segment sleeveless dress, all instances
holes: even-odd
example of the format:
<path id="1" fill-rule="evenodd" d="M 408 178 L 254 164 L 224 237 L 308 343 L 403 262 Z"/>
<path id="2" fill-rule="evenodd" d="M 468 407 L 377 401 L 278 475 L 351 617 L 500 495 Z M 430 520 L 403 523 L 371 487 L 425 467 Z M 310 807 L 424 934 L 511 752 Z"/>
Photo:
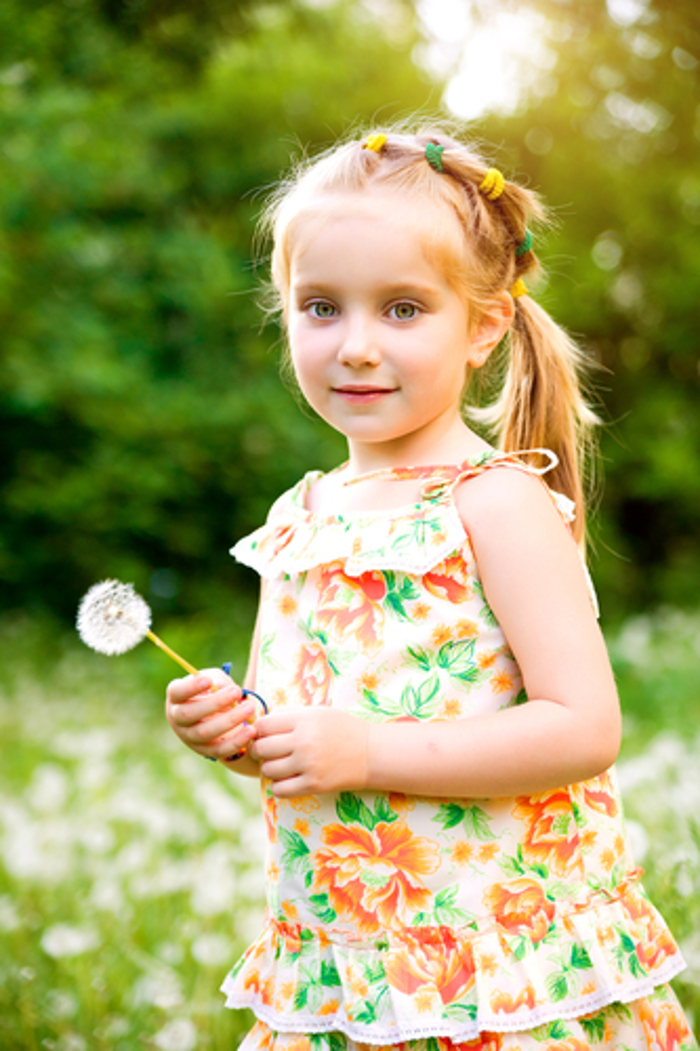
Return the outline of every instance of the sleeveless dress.
<path id="1" fill-rule="evenodd" d="M 467 1048 L 485 1051 L 582 1051 L 590 1047 L 683 1050 L 697 1046 L 668 982 L 685 964 L 662 918 L 646 897 L 628 849 L 613 771 L 542 795 L 494 799 L 441 799 L 372 792 L 276 799 L 263 780 L 262 797 L 268 834 L 266 919 L 263 931 L 224 981 L 227 1007 L 252 1008 L 259 1021 L 241 1046 L 248 1051 L 341 1051 L 382 1046 L 414 1051 Z M 262 575 L 261 645 L 256 688 L 271 706 L 333 705 L 369 721 L 462 719 L 527 701 L 518 667 L 484 594 L 472 549 L 453 499 L 454 485 L 495 466 L 544 474 L 513 455 L 493 453 L 459 465 L 380 471 L 387 479 L 421 479 L 421 500 L 399 509 L 320 516 L 305 510 L 306 494 L 321 473 L 311 472 L 273 505 L 266 524 L 231 549 L 235 557 Z M 572 518 L 565 498 L 552 494 L 564 518 Z"/>

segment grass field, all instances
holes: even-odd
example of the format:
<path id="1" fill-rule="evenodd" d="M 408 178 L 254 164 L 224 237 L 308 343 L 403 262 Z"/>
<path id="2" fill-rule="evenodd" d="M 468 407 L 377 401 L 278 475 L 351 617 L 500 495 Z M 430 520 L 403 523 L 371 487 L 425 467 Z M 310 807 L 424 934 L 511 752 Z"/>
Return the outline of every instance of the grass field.
<path id="1" fill-rule="evenodd" d="M 147 644 L 123 658 L 100 658 L 73 639 L 27 620 L 1 625 L 0 714 L 0 1047 L 5 1051 L 135 1051 L 139 1049 L 232 1051 L 250 1024 L 250 1016 L 225 1010 L 217 987 L 231 963 L 257 929 L 262 909 L 262 824 L 258 816 L 257 787 L 187 752 L 175 739 L 162 718 L 162 686 L 178 670 Z M 700 1018 L 700 674 L 700 617 L 669 611 L 628 621 L 609 641 L 619 681 L 626 718 L 625 744 L 619 768 L 631 833 L 647 886 L 681 942 L 690 966 L 676 987 L 691 1017 Z M 167 640 L 203 666 L 231 656 L 206 623 L 168 627 Z M 235 626 L 233 655 L 244 653 L 243 635 Z"/>

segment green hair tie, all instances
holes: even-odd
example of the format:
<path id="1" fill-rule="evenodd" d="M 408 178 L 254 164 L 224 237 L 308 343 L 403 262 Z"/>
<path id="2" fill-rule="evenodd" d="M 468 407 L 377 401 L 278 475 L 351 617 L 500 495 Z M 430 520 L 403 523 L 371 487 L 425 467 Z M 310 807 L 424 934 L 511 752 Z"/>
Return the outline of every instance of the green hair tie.
<path id="1" fill-rule="evenodd" d="M 442 164 L 442 155 L 444 151 L 444 146 L 429 142 L 425 148 L 425 155 L 428 162 L 433 169 L 441 173 L 444 171 Z"/>
<path id="2" fill-rule="evenodd" d="M 525 235 L 522 241 L 515 247 L 515 255 L 517 259 L 527 252 L 531 250 L 533 243 L 533 237 L 529 229 L 526 229 Z"/>

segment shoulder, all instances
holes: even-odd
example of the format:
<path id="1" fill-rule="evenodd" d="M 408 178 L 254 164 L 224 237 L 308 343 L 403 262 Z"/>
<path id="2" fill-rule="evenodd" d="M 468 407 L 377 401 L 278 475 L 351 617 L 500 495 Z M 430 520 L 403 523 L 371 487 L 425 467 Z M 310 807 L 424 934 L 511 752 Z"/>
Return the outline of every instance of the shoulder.
<path id="1" fill-rule="evenodd" d="M 454 496 L 456 506 L 466 530 L 470 535 L 493 531 L 521 530 L 528 525 L 540 524 L 563 534 L 567 532 L 552 495 L 538 474 L 507 463 L 497 464 L 477 475 L 466 479 L 457 485 Z"/>

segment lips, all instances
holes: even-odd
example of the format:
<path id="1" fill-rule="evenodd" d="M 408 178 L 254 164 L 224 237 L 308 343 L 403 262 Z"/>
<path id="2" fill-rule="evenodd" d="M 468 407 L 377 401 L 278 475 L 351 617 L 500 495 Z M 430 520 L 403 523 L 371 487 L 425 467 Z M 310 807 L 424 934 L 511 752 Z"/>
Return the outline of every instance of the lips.
<path id="1" fill-rule="evenodd" d="M 379 400 L 393 393 L 395 388 L 385 388 L 376 386 L 364 385 L 343 385 L 345 386 L 333 388 L 333 392 L 347 401 L 357 403 L 367 403 Z"/>

